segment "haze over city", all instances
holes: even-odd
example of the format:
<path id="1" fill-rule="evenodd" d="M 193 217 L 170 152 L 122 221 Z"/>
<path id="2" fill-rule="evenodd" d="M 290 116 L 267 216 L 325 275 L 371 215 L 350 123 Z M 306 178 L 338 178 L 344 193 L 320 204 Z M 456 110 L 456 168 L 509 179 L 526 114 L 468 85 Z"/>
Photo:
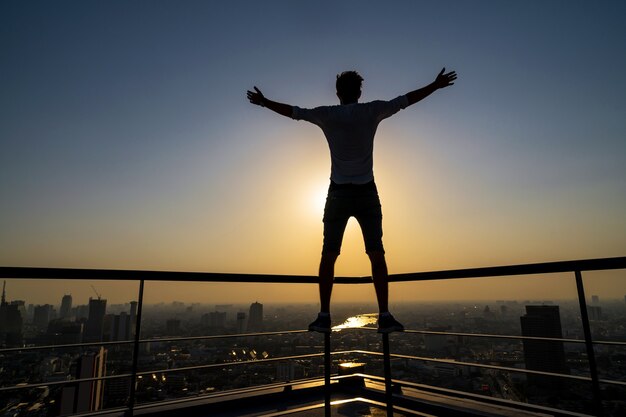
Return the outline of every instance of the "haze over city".
<path id="1" fill-rule="evenodd" d="M 623 256 L 626 245 L 626 82 L 625 2 L 615 1 L 597 3 L 427 2 L 285 2 L 89 2 L 65 1 L 50 3 L 1 2 L 0 7 L 0 90 L 0 265 L 316 275 L 322 240 L 322 213 L 330 169 L 328 148 L 321 131 L 312 125 L 286 119 L 249 104 L 244 93 L 256 84 L 269 98 L 306 108 L 337 103 L 334 87 L 336 73 L 353 68 L 364 76 L 362 101 L 393 98 L 431 82 L 442 67 L 459 72 L 458 83 L 381 123 L 375 141 L 374 170 L 383 206 L 384 240 L 390 273 Z M 447 283 L 392 284 L 392 301 L 467 299 L 574 299 L 575 288 L 571 275 L 515 279 L 489 279 Z M 147 302 L 182 300 L 190 302 L 253 302 L 263 292 L 265 302 L 318 302 L 315 285 L 187 284 L 150 284 L 146 290 Z M 36 303 L 56 303 L 66 291 L 83 300 L 93 295 L 91 283 L 112 303 L 136 299 L 137 283 L 8 281 L 9 297 Z M 341 277 L 370 275 L 359 226 L 350 220 L 336 271 Z M 626 293 L 623 271 L 585 274 L 587 293 L 621 300 Z M 332 301 L 374 301 L 371 285 L 339 286 Z"/>

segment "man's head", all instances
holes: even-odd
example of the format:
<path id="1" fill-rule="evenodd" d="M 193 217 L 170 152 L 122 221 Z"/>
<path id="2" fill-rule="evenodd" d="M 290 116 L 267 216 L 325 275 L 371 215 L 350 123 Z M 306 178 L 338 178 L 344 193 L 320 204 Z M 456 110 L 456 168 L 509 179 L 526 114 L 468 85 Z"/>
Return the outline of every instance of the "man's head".
<path id="1" fill-rule="evenodd" d="M 349 104 L 357 102 L 361 95 L 361 89 L 363 78 L 355 71 L 345 71 L 338 75 L 337 76 L 336 85 L 337 95 L 340 100 L 341 104 Z"/>

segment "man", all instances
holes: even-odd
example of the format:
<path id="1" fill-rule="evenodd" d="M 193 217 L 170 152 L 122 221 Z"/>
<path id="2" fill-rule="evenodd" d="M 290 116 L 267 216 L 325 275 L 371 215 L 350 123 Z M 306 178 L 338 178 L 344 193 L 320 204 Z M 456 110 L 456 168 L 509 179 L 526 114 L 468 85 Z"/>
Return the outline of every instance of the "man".
<path id="1" fill-rule="evenodd" d="M 331 156 L 331 181 L 324 211 L 324 239 L 319 272 L 320 313 L 315 321 L 308 326 L 310 331 L 331 332 L 330 303 L 334 277 L 334 266 L 340 251 L 343 236 L 348 219 L 354 215 L 362 230 L 367 254 L 371 262 L 372 276 L 379 307 L 378 332 L 387 333 L 405 329 L 388 311 L 388 275 L 382 240 L 382 211 L 373 174 L 373 140 L 378 125 L 382 120 L 423 99 L 437 90 L 454 84 L 457 74 L 453 71 L 446 73 L 444 67 L 431 84 L 389 101 L 375 101 L 367 103 L 359 103 L 363 78 L 355 71 L 346 71 L 337 76 L 336 91 L 341 105 L 328 106 L 306 109 L 268 100 L 256 86 L 253 91 L 247 91 L 247 97 L 252 104 L 259 105 L 284 116 L 313 123 L 323 130 L 329 145 Z"/>

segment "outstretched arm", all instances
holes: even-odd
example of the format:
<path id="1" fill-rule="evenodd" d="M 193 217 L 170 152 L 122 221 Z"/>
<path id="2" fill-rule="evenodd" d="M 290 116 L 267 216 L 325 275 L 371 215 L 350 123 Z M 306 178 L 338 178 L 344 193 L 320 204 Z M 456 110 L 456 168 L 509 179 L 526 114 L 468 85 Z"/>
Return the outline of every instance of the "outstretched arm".
<path id="1" fill-rule="evenodd" d="M 256 86 L 254 88 L 255 92 L 248 90 L 247 93 L 247 97 L 250 103 L 264 107 L 265 107 L 277 113 L 287 117 L 291 117 L 292 113 L 292 106 L 267 99 Z"/>
<path id="2" fill-rule="evenodd" d="M 447 87 L 454 84 L 457 77 L 456 72 L 452 71 L 444 74 L 445 66 L 432 83 L 424 87 L 410 92 L 406 94 L 409 104 L 412 105 L 425 98 L 431 94 L 438 89 Z"/>

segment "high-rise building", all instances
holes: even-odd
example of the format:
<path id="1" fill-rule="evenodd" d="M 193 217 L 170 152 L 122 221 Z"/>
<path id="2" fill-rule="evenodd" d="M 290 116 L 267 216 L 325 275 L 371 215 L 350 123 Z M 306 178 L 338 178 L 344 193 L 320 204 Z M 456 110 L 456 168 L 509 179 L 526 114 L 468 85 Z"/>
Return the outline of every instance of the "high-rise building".
<path id="1" fill-rule="evenodd" d="M 259 332 L 263 330 L 263 304 L 256 302 L 251 305 L 249 311 L 249 315 L 247 327 L 247 332 Z"/>
<path id="2" fill-rule="evenodd" d="M 22 342 L 23 317 L 19 307 L 24 307 L 24 302 L 7 302 L 6 297 L 6 281 L 4 281 L 2 295 L 0 302 L 0 345 L 4 345 L 8 347 L 18 347 Z"/>
<path id="3" fill-rule="evenodd" d="M 569 373 L 565 360 L 564 344 L 560 341 L 523 340 L 525 364 L 527 369 L 556 373 Z M 542 305 L 538 306 L 526 305 L 526 315 L 520 317 L 522 335 L 530 337 L 562 338 L 562 330 L 559 310 L 559 306 L 552 306 Z M 541 376 L 529 374 L 528 377 L 529 383 L 545 386 L 547 384 L 552 384 L 554 381 Z"/>
<path id="4" fill-rule="evenodd" d="M 599 305 L 600 301 L 599 300 L 599 296 L 597 295 L 592 295 L 592 304 L 595 305 Z"/>
<path id="5" fill-rule="evenodd" d="M 106 313 L 106 306 L 107 300 L 98 298 L 98 299 L 89 298 L 89 309 L 88 316 L 85 328 L 84 338 L 84 342 L 99 342 L 103 340 L 104 321 L 104 317 Z"/>
<path id="6" fill-rule="evenodd" d="M 216 304 L 215 307 L 214 311 L 225 312 L 226 314 L 226 318 L 227 322 L 232 320 L 236 318 L 237 309 L 234 305 L 230 304 Z"/>
<path id="7" fill-rule="evenodd" d="M 9 302 L 9 304 L 14 305 L 16 305 L 21 315 L 22 320 L 26 322 L 27 316 L 27 310 L 26 305 L 24 300 L 13 300 Z"/>
<path id="8" fill-rule="evenodd" d="M 69 294 L 62 296 L 62 298 L 60 310 L 60 317 L 61 319 L 65 319 L 69 318 L 71 314 L 72 302 L 72 296 Z"/>
<path id="9" fill-rule="evenodd" d="M 41 331 L 46 331 L 49 323 L 52 318 L 52 305 L 46 304 L 44 305 L 38 305 L 34 307 L 33 324 Z"/>
<path id="10" fill-rule="evenodd" d="M 62 415 L 101 410 L 102 409 L 104 396 L 104 380 L 96 380 L 94 381 L 79 382 L 73 385 L 65 385 L 61 393 L 60 414 Z M 98 378 L 106 375 L 106 364 L 107 350 L 101 346 L 97 351 L 84 354 L 79 357 L 76 364 L 76 373 L 75 375 L 77 379 L 93 378 Z"/>
<path id="11" fill-rule="evenodd" d="M 201 325 L 214 329 L 224 328 L 226 323 L 226 312 L 215 311 L 202 315 L 201 320 Z"/>
<path id="12" fill-rule="evenodd" d="M 237 333 L 242 334 L 240 333 L 245 333 L 246 325 L 246 313 L 244 312 L 238 312 L 236 318 L 236 323 Z"/>
<path id="13" fill-rule="evenodd" d="M 87 305 L 79 305 L 77 306 L 72 308 L 72 313 L 71 313 L 75 318 L 76 320 L 87 319 L 89 314 L 89 306 Z"/>
<path id="14" fill-rule="evenodd" d="M 136 301 L 131 301 L 130 304 L 130 336 L 133 337 L 135 336 L 137 318 L 137 314 L 138 302 Z"/>
<path id="15" fill-rule="evenodd" d="M 123 341 L 131 339 L 130 333 L 131 327 L 130 316 L 126 312 L 122 312 L 118 315 L 109 314 L 105 316 L 105 320 L 104 339 L 110 341 Z"/>

